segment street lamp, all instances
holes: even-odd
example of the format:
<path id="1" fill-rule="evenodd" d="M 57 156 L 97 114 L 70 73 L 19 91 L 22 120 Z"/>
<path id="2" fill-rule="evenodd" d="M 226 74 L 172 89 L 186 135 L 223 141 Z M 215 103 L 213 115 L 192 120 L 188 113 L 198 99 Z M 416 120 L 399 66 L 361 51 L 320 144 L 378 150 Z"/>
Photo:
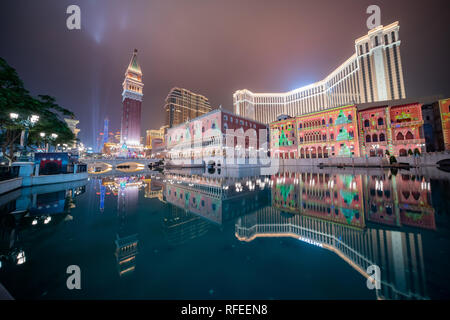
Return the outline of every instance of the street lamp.
<path id="1" fill-rule="evenodd" d="M 29 131 L 29 129 L 35 125 L 39 120 L 39 116 L 35 115 L 33 115 L 29 116 L 26 120 L 18 120 L 19 118 L 19 114 L 15 113 L 10 113 L 10 117 L 12 121 L 16 122 L 16 121 L 21 125 L 25 127 L 21 134 L 21 142 L 20 144 L 22 148 L 21 153 L 20 160 L 24 160 L 25 161 L 29 160 L 27 156 L 26 155 L 27 142 Z"/>
<path id="2" fill-rule="evenodd" d="M 30 119 L 31 124 L 33 124 L 33 125 L 37 122 L 39 121 L 39 116 L 35 115 L 32 115 Z"/>

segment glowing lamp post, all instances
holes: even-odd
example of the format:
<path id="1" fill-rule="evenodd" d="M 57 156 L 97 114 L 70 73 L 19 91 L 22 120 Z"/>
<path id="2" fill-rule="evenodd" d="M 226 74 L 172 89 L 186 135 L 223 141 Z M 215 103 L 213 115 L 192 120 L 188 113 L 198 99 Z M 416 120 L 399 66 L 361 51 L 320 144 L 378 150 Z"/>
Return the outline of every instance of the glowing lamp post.
<path id="1" fill-rule="evenodd" d="M 27 142 L 29 133 L 29 129 L 35 125 L 39 120 L 39 116 L 37 115 L 33 115 L 29 116 L 26 120 L 20 120 L 19 118 L 19 114 L 15 113 L 10 113 L 10 118 L 13 122 L 18 124 L 24 127 L 26 129 L 22 130 L 21 137 L 21 142 L 20 144 L 22 148 L 21 153 L 20 160 L 28 161 L 29 160 L 26 154 Z"/>

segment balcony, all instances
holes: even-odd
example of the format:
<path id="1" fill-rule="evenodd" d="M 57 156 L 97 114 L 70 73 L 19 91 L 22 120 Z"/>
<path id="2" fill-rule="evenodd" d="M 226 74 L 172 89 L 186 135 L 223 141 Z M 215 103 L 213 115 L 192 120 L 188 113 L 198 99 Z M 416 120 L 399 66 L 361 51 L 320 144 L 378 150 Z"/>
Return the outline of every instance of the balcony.
<path id="1" fill-rule="evenodd" d="M 421 138 L 423 139 L 413 139 L 397 140 L 393 140 L 393 144 L 396 145 L 400 145 L 417 144 L 423 144 L 425 143 L 425 139 Z"/>

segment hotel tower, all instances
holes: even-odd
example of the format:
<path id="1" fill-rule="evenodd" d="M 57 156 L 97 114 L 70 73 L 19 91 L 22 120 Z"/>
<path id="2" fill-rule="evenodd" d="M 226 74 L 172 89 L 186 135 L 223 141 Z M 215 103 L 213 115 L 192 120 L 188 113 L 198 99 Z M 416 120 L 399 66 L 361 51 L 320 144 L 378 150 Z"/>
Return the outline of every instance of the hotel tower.
<path id="1" fill-rule="evenodd" d="M 125 78 L 123 84 L 122 100 L 123 106 L 123 110 L 121 124 L 121 145 L 125 144 L 131 146 L 136 146 L 140 144 L 140 137 L 141 131 L 140 127 L 141 123 L 141 107 L 143 96 L 143 91 L 142 72 L 137 60 L 137 50 L 135 49 L 128 67 L 125 74 Z"/>
<path id="2" fill-rule="evenodd" d="M 198 94 L 186 89 L 175 87 L 173 87 L 166 98 L 165 104 L 166 118 L 166 127 L 171 128 L 187 121 L 198 117 L 211 111 L 212 108 L 208 100 L 205 96 Z"/>
<path id="3" fill-rule="evenodd" d="M 233 96 L 234 112 L 239 115 L 267 124 L 275 121 L 280 114 L 293 116 L 300 115 L 349 104 L 363 103 L 406 98 L 400 54 L 399 25 L 397 21 L 387 26 L 379 26 L 369 31 L 368 34 L 355 40 L 355 53 L 341 65 L 321 81 L 285 93 L 254 93 L 246 89 L 236 91 Z"/>

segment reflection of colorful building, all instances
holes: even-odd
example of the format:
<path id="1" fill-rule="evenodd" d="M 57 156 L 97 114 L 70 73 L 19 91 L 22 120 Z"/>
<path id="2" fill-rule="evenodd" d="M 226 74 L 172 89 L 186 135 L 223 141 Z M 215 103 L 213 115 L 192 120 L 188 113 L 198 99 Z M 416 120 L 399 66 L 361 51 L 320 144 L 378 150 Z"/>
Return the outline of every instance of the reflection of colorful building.
<path id="1" fill-rule="evenodd" d="M 336 254 L 353 268 L 366 278 L 370 276 L 367 271 L 368 266 L 377 265 L 381 270 L 381 288 L 375 291 L 377 299 L 427 299 L 426 282 L 426 274 L 424 266 L 424 258 L 422 248 L 422 239 L 420 234 L 370 228 L 362 229 L 343 224 L 337 224 L 332 221 L 304 215 L 294 215 L 286 216 L 276 208 L 268 207 L 238 219 L 235 228 L 235 235 L 238 240 L 248 242 L 252 241 L 257 238 L 276 237 L 289 237 L 318 248 L 318 250 L 325 249 Z"/>
<path id="2" fill-rule="evenodd" d="M 436 227 L 435 223 L 434 210 L 432 206 L 430 184 L 423 177 L 404 174 L 388 177 L 384 174 L 364 177 L 364 194 L 366 214 L 368 221 L 394 227 L 407 226 L 434 230 Z"/>
<path id="3" fill-rule="evenodd" d="M 197 215 L 193 214 L 186 210 L 175 205 L 168 203 L 169 210 L 164 210 L 164 216 L 163 220 L 164 232 L 170 245 L 180 245 L 188 241 L 205 235 L 211 229 L 211 223 Z"/>
<path id="4" fill-rule="evenodd" d="M 321 173 L 293 173 L 285 172 L 272 176 L 274 183 L 272 187 L 272 204 L 275 208 L 292 213 L 297 213 L 322 219 L 336 223 L 361 228 L 365 228 L 363 201 L 361 196 L 362 192 L 362 185 L 361 176 L 357 175 L 352 175 Z"/>

